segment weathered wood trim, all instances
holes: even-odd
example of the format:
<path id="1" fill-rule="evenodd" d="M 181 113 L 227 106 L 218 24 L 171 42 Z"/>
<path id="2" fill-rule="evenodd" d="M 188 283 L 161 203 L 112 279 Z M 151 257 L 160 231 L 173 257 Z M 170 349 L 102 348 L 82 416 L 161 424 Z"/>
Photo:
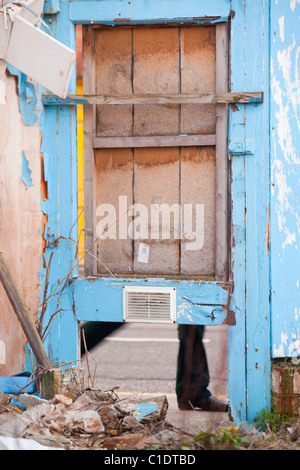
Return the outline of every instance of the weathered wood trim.
<path id="1" fill-rule="evenodd" d="M 181 1 L 173 0 L 170 8 L 170 3 L 166 0 L 157 0 L 132 2 L 116 0 L 103 1 L 95 0 L 88 0 L 80 1 L 74 0 L 70 2 L 69 11 L 69 19 L 75 23 L 88 24 L 107 24 L 114 25 L 127 23 L 134 24 L 151 24 L 171 22 L 177 22 L 178 24 L 191 23 L 210 23 L 214 24 L 219 21 L 226 21 L 230 13 L 230 0 L 215 0 L 211 2 L 190 0 Z"/>
<path id="2" fill-rule="evenodd" d="M 97 273 L 96 258 L 96 244 L 94 244 L 95 220 L 94 174 L 94 162 L 93 139 L 93 135 L 96 121 L 95 116 L 95 106 L 84 105 L 84 241 L 85 249 L 93 256 L 85 255 L 85 275 L 88 276 Z M 83 27 L 83 92 L 89 94 L 95 92 L 94 52 L 93 37 L 92 30 L 88 27 Z"/>
<path id="3" fill-rule="evenodd" d="M 93 148 L 123 148 L 164 147 L 196 146 L 214 146 L 216 143 L 216 136 L 213 134 L 207 134 L 205 135 L 195 135 L 173 136 L 153 136 L 139 137 L 135 136 L 131 137 L 93 137 Z"/>
<path id="4" fill-rule="evenodd" d="M 216 240 L 215 263 L 215 274 L 217 280 L 227 280 L 228 276 L 228 187 L 228 160 L 227 156 L 228 152 L 227 144 L 228 124 L 228 111 L 227 104 L 221 103 L 216 104 Z M 228 89 L 228 23 L 221 23 L 216 26 L 216 89 L 217 93 L 227 93 Z"/>
<path id="5" fill-rule="evenodd" d="M 43 94 L 43 103 L 45 106 L 58 105 L 86 105 L 107 104 L 117 105 L 132 104 L 136 105 L 141 104 L 225 104 L 253 104 L 263 103 L 263 92 L 220 92 L 207 94 L 193 93 L 179 93 L 137 94 L 120 95 L 98 94 L 94 94 L 91 92 L 87 92 L 81 95 L 73 94 L 67 95 L 66 99 L 61 99 L 57 96 L 50 93 Z M 224 27 L 224 24 L 220 24 L 221 28 Z"/>
<path id="6" fill-rule="evenodd" d="M 228 289 L 231 287 L 226 283 L 219 283 L 215 281 L 205 281 L 180 279 L 150 278 L 120 277 L 116 278 L 108 277 L 93 277 L 84 279 L 80 278 L 72 280 L 73 295 L 77 310 L 77 317 L 78 321 L 102 321 L 123 322 L 123 287 L 127 285 L 134 286 L 140 286 L 171 287 L 176 289 L 176 323 L 185 324 L 218 325 L 224 323 L 228 315 L 228 311 L 226 305 L 228 297 Z M 85 305 L 89 305 L 88 310 Z"/>
<path id="7" fill-rule="evenodd" d="M 264 106 L 254 107 L 251 111 L 246 105 L 245 110 L 245 139 L 253 139 L 253 157 L 245 158 L 246 222 L 245 247 L 246 257 L 246 288 L 245 292 L 246 304 L 246 330 L 247 410 L 247 421 L 251 422 L 260 410 L 269 408 L 271 401 L 271 362 L 270 358 L 271 342 L 270 293 L 277 286 L 270 287 L 270 257 L 267 247 L 268 213 L 270 206 L 271 175 L 274 169 L 270 164 L 270 103 L 269 99 L 270 85 L 270 46 L 275 38 L 270 30 L 269 14 L 271 6 L 276 3 L 268 0 L 255 0 L 250 4 L 246 2 L 244 11 L 245 19 L 245 77 L 245 85 L 248 89 L 257 86 L 265 91 L 265 101 Z M 280 253 L 276 251 L 276 247 L 272 244 L 273 258 L 279 259 Z M 250 16 L 253 11 L 258 12 L 256 18 Z M 257 25 L 257 17 L 260 18 L 260 26 Z M 281 261 L 280 266 L 284 266 L 285 260 Z M 288 316 L 288 306 L 284 315 Z M 284 14 L 283 1 L 281 14 Z M 272 230 L 272 240 L 274 234 Z"/>

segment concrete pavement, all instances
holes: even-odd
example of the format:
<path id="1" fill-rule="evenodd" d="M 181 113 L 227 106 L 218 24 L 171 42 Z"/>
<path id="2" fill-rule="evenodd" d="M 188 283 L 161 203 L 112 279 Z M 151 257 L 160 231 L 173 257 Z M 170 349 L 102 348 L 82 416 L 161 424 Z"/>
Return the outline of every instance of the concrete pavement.
<path id="1" fill-rule="evenodd" d="M 117 391 L 118 395 L 121 399 L 133 396 L 144 399 L 166 394 L 169 406 L 166 420 L 174 426 L 194 435 L 201 431 L 234 424 L 229 421 L 228 413 L 212 413 L 201 411 L 183 411 L 178 409 L 175 391 L 176 375 L 176 364 L 178 348 L 177 325 L 141 324 L 132 323 L 120 328 L 100 343 L 97 347 L 90 351 L 89 364 L 91 375 L 95 374 L 94 386 L 103 390 L 108 390 L 114 387 L 120 387 Z M 204 342 L 208 360 L 211 380 L 209 388 L 213 394 L 223 400 L 227 400 L 227 328 L 224 324 L 220 326 L 207 327 L 204 338 Z"/>

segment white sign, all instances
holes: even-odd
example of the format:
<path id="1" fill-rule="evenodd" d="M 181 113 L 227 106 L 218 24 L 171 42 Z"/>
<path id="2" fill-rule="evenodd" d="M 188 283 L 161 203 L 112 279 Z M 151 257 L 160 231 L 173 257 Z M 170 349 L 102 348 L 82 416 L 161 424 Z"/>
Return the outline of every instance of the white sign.
<path id="1" fill-rule="evenodd" d="M 143 243 L 139 243 L 138 254 L 138 262 L 143 263 L 148 263 L 149 259 L 150 245 Z"/>

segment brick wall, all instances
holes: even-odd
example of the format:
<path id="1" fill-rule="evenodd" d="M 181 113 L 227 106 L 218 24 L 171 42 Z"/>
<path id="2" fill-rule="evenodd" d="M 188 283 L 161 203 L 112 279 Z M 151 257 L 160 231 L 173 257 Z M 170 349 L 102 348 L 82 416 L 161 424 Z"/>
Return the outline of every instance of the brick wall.
<path id="1" fill-rule="evenodd" d="M 300 403 L 300 364 L 295 364 L 291 362 L 288 362 L 283 365 L 274 365 L 272 369 L 272 396 L 273 402 L 279 412 L 283 413 L 287 413 L 291 415 L 299 415 Z"/>

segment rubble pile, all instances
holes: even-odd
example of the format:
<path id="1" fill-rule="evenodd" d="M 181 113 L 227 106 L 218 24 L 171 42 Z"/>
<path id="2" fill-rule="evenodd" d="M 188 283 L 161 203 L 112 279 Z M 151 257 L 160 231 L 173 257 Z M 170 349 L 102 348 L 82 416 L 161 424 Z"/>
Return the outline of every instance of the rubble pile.
<path id="1" fill-rule="evenodd" d="M 181 446 L 182 442 L 191 440 L 191 436 L 175 428 L 165 421 L 168 405 L 166 397 L 162 396 L 149 400 L 139 400 L 131 397 L 120 400 L 115 390 L 105 391 L 90 389 L 80 390 L 77 395 L 73 388 L 46 400 L 30 394 L 9 395 L 0 392 L 0 436 L 8 438 L 33 440 L 40 445 L 50 448 L 69 450 L 77 450 L 152 449 L 156 446 L 173 449 Z"/>
<path id="2" fill-rule="evenodd" d="M 76 394 L 74 388 L 54 395 L 51 399 L 42 399 L 38 395 L 25 393 L 17 394 L 0 393 L 0 450 L 165 450 L 225 450 L 240 449 L 247 450 L 300 449 L 300 421 L 292 422 L 278 435 L 258 431 L 253 425 L 244 422 L 239 426 L 232 425 L 219 429 L 208 429 L 195 436 L 175 427 L 166 421 L 168 406 L 167 397 L 160 396 L 146 400 L 130 397 L 120 400 L 115 390 L 105 391 L 94 389 L 80 389 Z"/>

